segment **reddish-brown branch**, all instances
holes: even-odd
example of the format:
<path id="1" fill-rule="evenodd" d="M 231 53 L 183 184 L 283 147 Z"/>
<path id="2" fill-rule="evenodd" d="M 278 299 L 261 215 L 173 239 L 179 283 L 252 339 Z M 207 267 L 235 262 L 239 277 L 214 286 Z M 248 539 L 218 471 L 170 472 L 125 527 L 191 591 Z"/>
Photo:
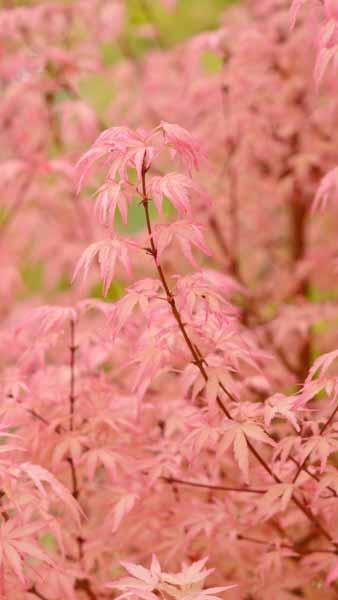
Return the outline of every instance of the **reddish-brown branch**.
<path id="1" fill-rule="evenodd" d="M 225 256 L 229 257 L 231 260 L 231 254 L 230 249 L 225 240 L 218 222 L 216 218 L 212 215 L 209 218 L 209 224 L 214 234 L 217 241 Z"/>
<path id="2" fill-rule="evenodd" d="M 74 427 L 75 405 L 76 396 L 75 395 L 75 358 L 77 347 L 75 341 L 75 323 L 73 319 L 70 320 L 70 343 L 69 350 L 70 354 L 69 363 L 70 374 L 69 391 L 70 420 L 69 427 L 70 431 L 73 431 Z M 72 484 L 72 494 L 75 500 L 78 500 L 80 492 L 76 468 L 73 460 L 70 455 L 67 459 L 70 465 Z M 76 588 L 84 591 L 90 600 L 96 600 L 96 596 L 92 589 L 91 584 L 88 578 L 79 579 L 78 577 L 75 584 Z M 78 545 L 78 558 L 81 562 L 83 558 L 83 545 L 85 540 L 81 536 L 77 536 L 76 540 Z"/>
<path id="3" fill-rule="evenodd" d="M 338 410 L 338 403 L 330 415 L 328 419 L 322 428 L 319 434 L 320 436 L 322 435 L 333 420 Z M 303 470 L 311 453 L 309 455 L 305 457 L 301 464 L 299 466 L 295 474 L 293 479 L 293 483 L 295 483 L 302 470 Z M 333 491 L 335 496 L 338 496 L 333 488 L 328 488 L 332 491 Z"/>
<path id="4" fill-rule="evenodd" d="M 236 183 L 236 173 L 233 168 L 229 167 L 229 181 L 230 187 L 229 191 L 230 207 L 230 240 L 229 245 L 232 250 L 232 254 L 230 268 L 231 273 L 240 281 L 242 280 L 240 269 L 240 235 L 239 212 L 239 202 Z"/>
<path id="5" fill-rule="evenodd" d="M 316 553 L 335 554 L 335 551 L 331 549 L 312 549 L 308 551 L 301 551 L 296 549 L 295 545 L 286 544 L 282 543 L 278 546 L 284 549 L 288 549 L 302 555 L 307 555 L 312 553 Z M 260 544 L 268 546 L 274 546 L 273 542 L 268 541 L 259 539 L 249 536 L 239 534 L 237 537 L 238 540 L 247 541 L 253 543 Z"/>
<path id="6" fill-rule="evenodd" d="M 146 182 L 146 174 L 148 170 L 146 166 L 146 154 L 145 152 L 142 168 L 142 198 L 141 202 L 144 208 L 150 247 L 148 251 L 153 257 L 159 276 L 165 291 L 168 303 L 170 306 L 175 319 L 194 360 L 194 361 L 205 381 L 208 382 L 208 376 L 204 365 L 206 364 L 198 347 L 192 343 L 186 329 L 176 305 L 175 299 L 168 284 L 162 268 L 157 259 L 157 249 L 154 241 L 149 210 L 149 199 L 147 195 Z M 313 514 L 311 510 L 300 501 L 293 492 L 291 499 L 301 511 L 327 540 L 333 543 L 331 536 Z M 248 448 L 267 473 L 273 478 L 276 483 L 283 483 L 283 481 L 276 475 L 250 441 L 246 438 Z M 216 401 L 219 407 L 228 419 L 233 420 L 232 416 L 218 394 Z M 234 400 L 230 392 L 221 384 L 220 386 L 230 399 Z"/>
<path id="7" fill-rule="evenodd" d="M 298 185 L 295 185 L 294 196 L 290 202 L 291 252 L 291 259 L 295 268 L 305 257 L 306 253 L 306 228 L 308 209 L 308 205 L 305 201 L 301 190 Z M 309 330 L 308 335 L 302 344 L 299 356 L 298 376 L 303 382 L 311 365 L 311 335 Z M 307 277 L 304 277 L 301 282 L 299 292 L 305 299 L 309 293 L 309 281 Z"/>
<path id="8" fill-rule="evenodd" d="M 218 485 L 206 484 L 198 482 L 193 482 L 171 477 L 162 477 L 163 480 L 170 484 L 177 484 L 191 487 L 217 491 L 234 492 L 238 492 L 260 494 L 265 494 L 267 490 L 263 490 L 254 488 L 247 488 L 231 487 Z M 336 549 L 316 550 L 311 550 L 308 552 L 296 550 L 297 543 L 293 544 L 295 545 L 281 544 L 281 547 L 289 549 L 305 555 L 310 553 L 319 552 L 334 554 L 336 553 Z M 269 541 L 259 540 L 245 536 L 239 535 L 238 538 L 246 541 L 250 541 L 256 543 L 271 545 Z M 280 527 L 278 527 L 279 533 L 284 534 Z"/>
<path id="9" fill-rule="evenodd" d="M 70 338 L 69 353 L 70 351 L 69 366 L 70 377 L 69 384 L 69 400 L 70 414 L 69 427 L 70 431 L 73 431 L 74 425 L 74 417 L 75 395 L 75 354 L 76 350 L 75 341 L 75 324 L 73 318 L 70 321 Z M 79 495 L 79 490 L 76 470 L 73 459 L 70 455 L 67 460 L 68 460 L 70 467 L 71 471 L 72 485 L 72 493 L 73 497 L 77 500 Z"/>
<path id="10" fill-rule="evenodd" d="M 27 590 L 28 592 L 33 594 L 37 596 L 40 600 L 48 600 L 44 595 L 39 592 L 38 591 L 35 586 L 36 585 L 33 585 Z"/>
<path id="11" fill-rule="evenodd" d="M 91 587 L 90 582 L 89 580 L 85 578 L 86 579 L 77 579 L 75 584 L 75 588 L 84 591 L 87 595 L 90 600 L 97 600 L 97 596 L 96 595 L 93 591 Z"/>
<path id="12" fill-rule="evenodd" d="M 70 411 L 70 430 L 73 431 L 74 421 L 74 415 L 75 393 L 75 354 L 76 350 L 75 341 L 75 324 L 72 318 L 70 321 L 70 348 L 69 346 L 70 354 L 70 389 L 69 393 Z"/>
<path id="13" fill-rule="evenodd" d="M 73 431 L 74 425 L 74 418 L 75 396 L 75 354 L 76 350 L 75 341 L 75 324 L 73 318 L 70 321 L 70 344 L 69 349 L 70 353 L 69 366 L 70 373 L 69 394 L 70 417 L 69 426 L 70 431 Z M 76 470 L 73 459 L 70 455 L 67 460 L 68 460 L 70 467 L 71 471 L 72 483 L 72 493 L 73 497 L 77 500 L 79 495 L 79 490 Z"/>
<path id="14" fill-rule="evenodd" d="M 258 489 L 254 488 L 246 488 L 227 486 L 208 484 L 207 483 L 193 482 L 188 481 L 177 478 L 169 477 L 162 477 L 163 480 L 170 484 L 174 483 L 187 486 L 201 488 L 209 490 L 221 491 L 232 492 L 238 492 L 249 493 L 262 494 L 266 493 L 267 490 Z"/>
<path id="15" fill-rule="evenodd" d="M 329 425 L 330 425 L 334 418 L 338 410 L 338 404 L 337 404 L 333 411 L 324 425 L 321 430 L 320 435 L 324 435 L 323 434 Z"/>

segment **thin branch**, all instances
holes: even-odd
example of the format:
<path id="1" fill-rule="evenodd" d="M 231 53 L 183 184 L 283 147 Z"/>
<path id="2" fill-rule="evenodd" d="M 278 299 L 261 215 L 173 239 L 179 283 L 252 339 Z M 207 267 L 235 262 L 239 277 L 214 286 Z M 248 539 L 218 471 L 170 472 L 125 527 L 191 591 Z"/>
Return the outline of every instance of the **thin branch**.
<path id="1" fill-rule="evenodd" d="M 305 464 L 302 466 L 302 470 L 305 472 L 312 478 L 319 483 L 320 482 L 320 478 L 315 474 L 311 472 Z M 332 492 L 332 496 L 330 497 L 334 497 L 338 498 L 338 495 L 336 491 L 331 486 L 327 486 L 327 489 L 331 491 Z M 290 459 L 298 468 L 300 465 L 294 457 L 290 456 Z"/>
<path id="2" fill-rule="evenodd" d="M 48 421 L 41 415 L 38 413 L 33 409 L 26 409 L 28 413 L 29 413 L 38 420 L 39 420 L 47 426 L 49 426 L 50 425 Z"/>
<path id="3" fill-rule="evenodd" d="M 236 492 L 253 493 L 258 494 L 262 494 L 266 493 L 266 490 L 257 489 L 253 488 L 247 488 L 230 487 L 218 485 L 205 484 L 197 482 L 191 482 L 177 478 L 169 477 L 163 477 L 161 478 L 170 484 L 172 483 L 194 487 L 217 491 Z M 281 547 L 289 549 L 294 551 L 300 554 L 307 554 L 317 552 L 328 553 L 333 554 L 337 553 L 335 549 L 317 550 L 311 550 L 308 552 L 302 552 L 298 549 L 296 550 L 297 543 L 293 544 L 295 545 L 281 544 Z M 248 536 L 239 535 L 238 538 L 239 539 L 255 543 L 271 545 L 271 543 L 267 541 L 248 537 Z M 283 534 L 282 530 L 279 532 Z"/>
<path id="4" fill-rule="evenodd" d="M 70 343 L 69 350 L 70 354 L 69 361 L 70 376 L 69 389 L 69 395 L 70 417 L 69 428 L 72 432 L 74 428 L 75 404 L 76 397 L 75 394 L 75 356 L 77 348 L 75 341 L 75 323 L 72 318 L 70 321 Z M 80 492 L 77 474 L 74 462 L 70 455 L 67 459 L 70 465 L 72 482 L 72 494 L 75 500 L 78 500 Z M 96 596 L 91 587 L 90 579 L 86 578 L 80 579 L 76 579 L 76 588 L 84 591 L 90 600 L 96 600 Z M 81 562 L 84 556 L 83 547 L 85 539 L 78 535 L 76 539 L 78 546 L 78 560 Z"/>
<path id="5" fill-rule="evenodd" d="M 265 330 L 265 336 L 268 342 L 272 346 L 273 350 L 282 363 L 285 368 L 289 371 L 292 376 L 298 376 L 299 372 L 296 366 L 292 365 L 285 353 L 283 349 L 275 343 L 272 332 L 267 327 Z"/>
<path id="6" fill-rule="evenodd" d="M 69 363 L 70 376 L 69 391 L 69 398 L 70 414 L 69 427 L 70 431 L 73 431 L 74 425 L 74 418 L 75 396 L 75 354 L 76 350 L 75 341 L 75 323 L 72 318 L 70 321 L 70 343 L 69 350 L 70 354 Z M 69 463 L 71 471 L 72 483 L 72 494 L 75 499 L 78 500 L 79 494 L 79 489 L 76 470 L 73 459 L 70 455 L 67 459 Z"/>
<path id="7" fill-rule="evenodd" d="M 239 211 L 239 201 L 236 187 L 236 173 L 233 167 L 231 169 L 231 162 L 229 168 L 228 166 L 230 188 L 229 192 L 230 206 L 230 240 L 229 244 L 232 249 L 232 255 L 230 269 L 232 273 L 238 280 L 242 282 L 239 259 L 240 255 L 240 234 Z"/>
<path id="8" fill-rule="evenodd" d="M 74 415 L 75 393 L 75 354 L 76 350 L 75 341 L 75 324 L 73 318 L 70 321 L 70 348 L 69 346 L 70 354 L 70 389 L 69 393 L 70 411 L 70 430 L 73 431 L 74 419 Z"/>
<path id="9" fill-rule="evenodd" d="M 208 382 L 208 375 L 204 365 L 206 364 L 197 346 L 191 341 L 176 305 L 175 299 L 167 282 L 162 268 L 157 259 L 157 249 L 154 242 L 149 210 L 149 199 L 147 195 L 146 182 L 146 174 L 148 170 L 146 166 L 146 153 L 145 151 L 142 167 L 142 198 L 141 202 L 144 208 L 147 228 L 150 246 L 149 253 L 153 256 L 154 262 L 167 297 L 168 304 L 170 305 L 173 315 L 196 364 L 205 382 Z M 293 493 L 291 497 L 293 501 L 302 513 L 308 518 L 327 540 L 334 544 L 331 536 L 313 514 L 311 510 Z M 250 451 L 265 470 L 273 478 L 276 483 L 284 483 L 272 470 L 247 437 L 245 436 L 248 447 Z M 215 398 L 218 405 L 227 418 L 233 421 L 234 420 L 219 395 Z M 232 401 L 236 400 L 221 382 L 220 387 Z"/>
<path id="10" fill-rule="evenodd" d="M 93 591 L 91 587 L 90 581 L 86 578 L 84 579 L 77 579 L 75 586 L 75 588 L 84 591 L 87 595 L 90 600 L 97 600 L 97 596 L 96 595 Z"/>
<path id="11" fill-rule="evenodd" d="M 50 422 L 44 417 L 34 409 L 28 408 L 24 406 L 23 406 L 24 410 L 32 416 L 46 425 L 46 426 L 50 426 Z M 60 424 L 55 428 L 54 432 L 59 434 L 63 431 L 67 430 Z M 18 400 L 18 405 L 22 406 L 23 402 Z M 8 397 L 12 397 L 13 399 L 13 395 L 9 394 Z"/>
<path id="12" fill-rule="evenodd" d="M 77 475 L 74 463 L 72 457 L 69 457 L 65 460 L 67 460 L 70 466 L 72 482 L 72 494 L 75 500 L 78 500 L 79 494 L 79 489 Z"/>
<path id="13" fill-rule="evenodd" d="M 327 421 L 324 425 L 320 432 L 320 435 L 322 435 L 329 425 L 330 425 L 334 418 L 338 410 L 338 403 L 335 408 L 329 417 Z"/>
<path id="14" fill-rule="evenodd" d="M 229 246 L 228 246 L 226 241 L 223 236 L 221 229 L 218 222 L 212 214 L 209 218 L 209 224 L 211 229 L 212 229 L 216 239 L 219 245 L 225 256 L 227 256 L 230 260 L 231 261 L 233 260 Z"/>
<path id="15" fill-rule="evenodd" d="M 39 592 L 37 590 L 35 585 L 32 585 L 27 591 L 34 594 L 41 600 L 49 600 L 46 597 Z"/>
<path id="16" fill-rule="evenodd" d="M 302 555 L 307 555 L 313 553 L 336 554 L 336 551 L 332 549 L 312 549 L 306 552 L 298 550 L 296 550 L 295 545 L 286 544 L 281 542 L 280 547 L 284 549 L 288 549 Z M 250 536 L 239 534 L 237 537 L 238 540 L 243 541 L 247 541 L 253 543 L 269 546 L 274 546 L 276 545 L 272 542 L 265 540 L 258 539 Z"/>
<path id="17" fill-rule="evenodd" d="M 261 494 L 265 494 L 267 490 L 251 488 L 231 487 L 219 485 L 215 485 L 204 483 L 196 482 L 192 482 L 176 478 L 170 477 L 162 477 L 162 479 L 168 483 L 175 483 L 188 486 L 200 488 L 204 488 L 210 490 L 233 492 L 233 491 L 238 492 Z"/>
<path id="18" fill-rule="evenodd" d="M 338 410 L 338 403 L 321 430 L 318 436 L 322 436 L 325 431 L 329 425 L 330 425 L 334 418 Z M 299 475 L 304 468 L 308 459 L 312 452 L 311 451 L 309 455 L 308 456 L 307 455 L 299 466 L 295 474 L 293 479 L 293 483 L 295 483 L 298 478 Z M 335 495 L 337 495 L 336 492 Z"/>

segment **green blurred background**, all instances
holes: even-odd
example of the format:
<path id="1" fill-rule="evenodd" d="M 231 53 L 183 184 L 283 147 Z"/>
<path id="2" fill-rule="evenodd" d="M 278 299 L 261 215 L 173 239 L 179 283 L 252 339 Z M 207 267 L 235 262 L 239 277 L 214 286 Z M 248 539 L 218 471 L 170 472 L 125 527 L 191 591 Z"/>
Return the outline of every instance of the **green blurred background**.
<path id="1" fill-rule="evenodd" d="M 126 9 L 126 25 L 119 38 L 108 43 L 99 43 L 99 50 L 103 62 L 107 67 L 115 65 L 127 55 L 136 60 L 142 60 L 143 55 L 153 48 L 169 48 L 201 32 L 219 28 L 222 14 L 226 8 L 237 0 L 177 0 L 175 9 L 168 9 L 161 0 L 124 0 Z M 107 109 L 114 100 L 115 90 L 113 81 L 101 73 L 92 73 L 82 78 L 79 84 L 79 92 L 84 101 L 93 107 L 99 116 L 103 127 L 111 126 L 106 113 Z M 21 273 L 24 289 L 21 296 L 27 297 L 44 292 L 44 265 L 28 260 L 26 264 L 22 265 Z M 145 227 L 143 214 L 136 201 L 129 211 L 128 228 L 123 227 L 118 214 L 116 224 L 118 230 L 132 234 Z M 0 0 L 0 8 L 27 7 L 44 3 L 44 0 Z M 215 73 L 221 66 L 221 60 L 214 54 L 206 52 L 202 62 L 206 72 Z M 76 47 L 77 42 L 86 39 L 87 33 L 81 25 L 81 16 L 80 14 L 79 26 L 69 32 L 69 42 Z M 107 300 L 115 299 L 123 294 L 123 283 L 113 282 Z M 70 281 L 65 277 L 51 293 L 51 298 L 55 292 L 69 289 Z M 156 35 L 152 37 L 144 34 L 147 24 L 155 27 Z M 98 283 L 92 291 L 93 296 L 102 298 L 101 284 Z M 55 101 L 62 101 L 68 96 L 66 92 L 61 91 Z M 51 150 L 53 155 L 59 155 L 60 149 L 56 146 Z M 71 4 L 73 0 L 62 0 L 62 2 Z M 169 211 L 169 203 L 165 207 L 165 212 Z"/>
<path id="2" fill-rule="evenodd" d="M 100 49 L 103 62 L 107 66 L 114 64 L 123 58 L 123 53 L 131 56 L 136 59 L 140 59 L 144 53 L 150 49 L 160 46 L 165 49 L 170 47 L 200 32 L 216 29 L 220 23 L 220 18 L 225 8 L 237 0 L 177 0 L 175 10 L 167 10 L 159 0 L 125 0 L 127 11 L 127 21 L 125 30 L 117 43 L 101 44 Z M 81 91 L 84 98 L 91 103 L 102 116 L 113 97 L 113 90 L 110 84 L 101 75 L 93 75 L 82 82 Z M 206 68 L 212 70 L 218 67 L 218 60 L 216 56 L 206 56 L 205 60 Z M 153 38 L 143 35 L 143 30 L 145 25 L 152 25 L 156 27 L 157 35 Z"/>

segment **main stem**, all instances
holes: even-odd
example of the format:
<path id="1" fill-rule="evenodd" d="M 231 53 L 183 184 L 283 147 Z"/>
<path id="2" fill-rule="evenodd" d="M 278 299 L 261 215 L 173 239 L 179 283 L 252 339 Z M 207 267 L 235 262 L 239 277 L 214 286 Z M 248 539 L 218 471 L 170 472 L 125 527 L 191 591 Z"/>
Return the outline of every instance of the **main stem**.
<path id="1" fill-rule="evenodd" d="M 70 431 L 73 431 L 74 425 L 74 416 L 75 394 L 75 354 L 76 350 L 75 341 L 75 323 L 73 319 L 71 319 L 70 324 L 70 343 L 69 350 L 70 354 L 69 363 L 70 374 L 69 395 L 70 416 L 69 417 L 69 427 Z M 71 456 L 69 456 L 68 459 L 71 471 L 72 483 L 72 493 L 73 497 L 77 500 L 79 495 L 77 476 L 75 467 L 74 462 Z"/>
<path id="2" fill-rule="evenodd" d="M 75 322 L 72 318 L 70 321 L 70 326 L 69 367 L 70 371 L 69 394 L 69 405 L 70 409 L 69 424 L 69 428 L 71 432 L 74 430 L 75 400 L 76 400 L 75 391 L 75 356 L 77 348 L 75 341 Z M 74 462 L 70 455 L 68 459 L 71 471 L 72 485 L 72 494 L 75 500 L 78 500 L 80 491 L 79 488 L 77 474 Z M 77 578 L 75 584 L 77 589 L 82 589 L 86 594 L 90 600 L 96 600 L 96 596 L 91 587 L 90 579 L 86 578 L 81 579 Z M 78 545 L 78 558 L 81 562 L 83 558 L 83 545 L 85 540 L 81 536 L 77 536 L 76 540 Z"/>
<path id="3" fill-rule="evenodd" d="M 185 325 L 177 308 L 174 296 L 168 284 L 162 268 L 157 259 L 157 249 L 154 241 L 149 210 L 149 199 L 147 195 L 146 182 L 146 176 L 148 169 L 146 165 L 146 151 L 143 160 L 141 177 L 142 181 L 142 204 L 144 208 L 150 247 L 147 251 L 152 255 L 169 304 L 175 319 L 194 360 L 193 361 L 199 369 L 204 380 L 208 382 L 208 375 L 205 366 L 206 363 L 197 345 L 192 342 L 187 332 Z M 292 500 L 296 505 L 321 533 L 327 540 L 333 543 L 331 536 L 312 513 L 310 509 L 306 506 L 293 493 Z M 265 470 L 273 478 L 276 483 L 284 483 L 272 470 L 261 455 L 254 447 L 250 441 L 246 438 L 247 445 L 250 451 Z M 231 415 L 221 398 L 217 396 L 217 404 L 228 419 L 233 420 Z M 224 386 L 220 384 L 221 389 L 233 400 L 232 396 Z"/>
<path id="4" fill-rule="evenodd" d="M 69 346 L 70 354 L 70 388 L 69 392 L 70 412 L 70 430 L 73 431 L 74 421 L 74 415 L 75 393 L 75 354 L 76 350 L 75 341 L 75 323 L 73 319 L 71 319 L 70 324 L 70 348 Z"/>
<path id="5" fill-rule="evenodd" d="M 302 196 L 301 191 L 296 185 L 295 195 L 290 204 L 291 224 L 292 260 L 295 268 L 304 258 L 306 253 L 306 231 L 307 209 L 307 205 Z M 300 381 L 304 381 L 311 365 L 311 329 L 308 334 L 301 347 L 299 357 L 299 364 L 298 373 Z M 309 294 L 309 281 L 306 277 L 302 282 L 299 292 L 306 299 Z"/>

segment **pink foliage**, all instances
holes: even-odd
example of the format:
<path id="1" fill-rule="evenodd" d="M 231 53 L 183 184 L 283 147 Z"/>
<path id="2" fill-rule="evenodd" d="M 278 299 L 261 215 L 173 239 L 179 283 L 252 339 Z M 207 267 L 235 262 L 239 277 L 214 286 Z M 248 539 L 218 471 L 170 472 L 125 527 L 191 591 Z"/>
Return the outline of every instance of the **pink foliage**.
<path id="1" fill-rule="evenodd" d="M 0 483 L 0 598 L 7 600 L 107 600 L 115 598 L 150 600 L 293 600 L 332 600 L 338 594 L 338 378 L 337 291 L 338 157 L 337 126 L 338 9 L 336 0 L 245 0 L 223 11 L 217 30 L 202 32 L 177 45 L 167 43 L 157 15 L 178 16 L 179 1 L 140 2 L 148 22 L 138 30 L 148 50 L 136 55 L 128 37 L 128 6 L 123 0 L 47 1 L 26 4 L 7 1 L 0 11 L 0 193 L 1 330 Z M 113 90 L 103 109 L 85 94 L 87 80 Z M 121 59 L 108 61 L 104 51 L 111 45 Z M 218 66 L 211 72 L 205 62 L 211 52 Z"/>

